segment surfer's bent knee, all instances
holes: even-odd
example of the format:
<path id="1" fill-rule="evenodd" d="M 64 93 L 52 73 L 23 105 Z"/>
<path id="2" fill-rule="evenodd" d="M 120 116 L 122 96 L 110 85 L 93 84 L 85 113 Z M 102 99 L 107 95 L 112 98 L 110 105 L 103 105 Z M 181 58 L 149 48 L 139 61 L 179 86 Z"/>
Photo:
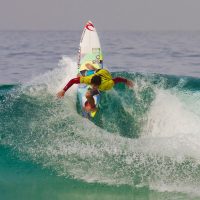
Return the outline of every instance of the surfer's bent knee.
<path id="1" fill-rule="evenodd" d="M 87 99 L 92 97 L 92 95 L 90 91 L 87 91 L 85 95 Z"/>

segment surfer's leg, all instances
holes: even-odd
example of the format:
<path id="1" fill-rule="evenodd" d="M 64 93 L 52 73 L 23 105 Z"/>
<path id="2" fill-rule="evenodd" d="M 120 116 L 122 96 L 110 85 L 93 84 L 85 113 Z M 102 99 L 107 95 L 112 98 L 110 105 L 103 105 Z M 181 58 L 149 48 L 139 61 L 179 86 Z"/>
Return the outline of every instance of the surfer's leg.
<path id="1" fill-rule="evenodd" d="M 88 92 L 87 90 L 85 97 L 86 95 L 87 101 L 91 106 L 93 109 L 95 106 L 95 101 L 92 95 L 91 94 L 90 89 Z"/>
<path id="2" fill-rule="evenodd" d="M 86 98 L 89 103 L 93 103 L 94 101 L 94 100 L 93 96 L 92 96 L 90 91 L 87 91 L 85 97 L 86 95 Z"/>

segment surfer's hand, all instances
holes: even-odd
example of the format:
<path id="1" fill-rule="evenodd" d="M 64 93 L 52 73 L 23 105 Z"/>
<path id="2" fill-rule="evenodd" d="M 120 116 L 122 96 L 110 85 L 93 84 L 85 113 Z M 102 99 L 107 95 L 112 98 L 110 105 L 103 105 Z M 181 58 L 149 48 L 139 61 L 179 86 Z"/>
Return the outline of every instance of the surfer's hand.
<path id="1" fill-rule="evenodd" d="M 59 98 L 63 98 L 65 94 L 65 92 L 66 91 L 62 90 L 61 91 L 57 93 L 57 97 Z"/>
<path id="2" fill-rule="evenodd" d="M 134 85 L 134 83 L 132 81 L 128 80 L 127 80 L 126 84 L 127 86 L 132 88 Z"/>

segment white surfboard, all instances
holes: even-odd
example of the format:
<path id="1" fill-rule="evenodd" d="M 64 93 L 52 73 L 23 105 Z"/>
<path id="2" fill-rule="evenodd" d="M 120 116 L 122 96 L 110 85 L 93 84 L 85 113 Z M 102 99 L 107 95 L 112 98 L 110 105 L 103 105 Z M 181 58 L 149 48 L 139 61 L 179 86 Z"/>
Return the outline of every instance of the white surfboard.
<path id="1" fill-rule="evenodd" d="M 79 75 L 84 76 L 90 75 L 90 74 L 94 73 L 94 71 L 87 68 L 85 64 L 89 63 L 92 64 L 95 69 L 99 69 L 103 68 L 103 59 L 100 42 L 99 39 L 96 29 L 91 21 L 88 21 L 85 26 L 81 37 L 79 50 L 78 55 L 78 63 L 77 61 L 78 67 L 78 71 Z M 86 101 L 85 94 L 90 86 L 83 84 L 79 84 L 78 89 L 78 96 L 80 104 L 81 104 L 82 110 L 83 115 L 87 117 L 93 117 L 96 115 L 96 111 L 95 111 L 88 113 L 85 112 L 83 107 L 84 107 Z M 100 95 L 96 95 L 94 96 L 96 107 L 98 108 L 100 100 Z"/>

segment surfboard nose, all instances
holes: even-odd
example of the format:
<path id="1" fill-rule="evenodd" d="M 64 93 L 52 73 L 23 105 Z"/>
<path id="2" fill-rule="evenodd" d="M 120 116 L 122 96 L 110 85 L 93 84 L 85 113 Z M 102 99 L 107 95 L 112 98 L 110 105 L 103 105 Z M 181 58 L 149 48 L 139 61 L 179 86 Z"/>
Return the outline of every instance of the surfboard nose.
<path id="1" fill-rule="evenodd" d="M 85 28 L 90 31 L 95 31 L 95 28 L 92 22 L 90 20 L 86 23 Z"/>
<path id="2" fill-rule="evenodd" d="M 93 24 L 91 20 L 89 20 L 86 24 L 91 23 L 89 24 Z"/>

